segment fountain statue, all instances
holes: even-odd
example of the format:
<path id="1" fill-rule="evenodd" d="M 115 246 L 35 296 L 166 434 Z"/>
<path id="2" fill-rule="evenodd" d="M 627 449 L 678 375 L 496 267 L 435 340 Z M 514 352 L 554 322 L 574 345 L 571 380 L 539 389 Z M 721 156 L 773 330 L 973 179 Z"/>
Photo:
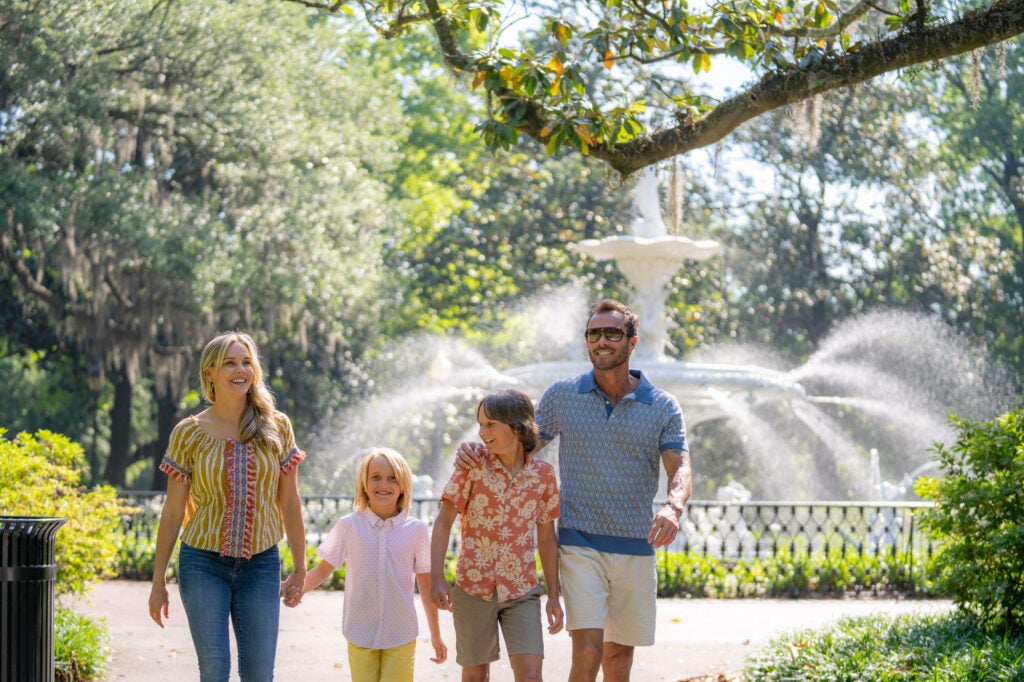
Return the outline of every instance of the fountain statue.
<path id="1" fill-rule="evenodd" d="M 670 346 L 668 335 L 669 327 L 665 306 L 667 295 L 666 286 L 687 260 L 701 261 L 720 254 L 720 244 L 709 240 L 696 241 L 682 236 L 669 236 L 661 216 L 656 173 L 653 168 L 649 167 L 641 172 L 636 187 L 634 205 L 639 216 L 631 225 L 631 235 L 618 235 L 599 240 L 589 239 L 573 245 L 576 250 L 601 260 L 612 259 L 636 290 L 631 306 L 640 319 L 641 334 L 633 355 L 636 360 L 667 361 L 665 349 Z"/>

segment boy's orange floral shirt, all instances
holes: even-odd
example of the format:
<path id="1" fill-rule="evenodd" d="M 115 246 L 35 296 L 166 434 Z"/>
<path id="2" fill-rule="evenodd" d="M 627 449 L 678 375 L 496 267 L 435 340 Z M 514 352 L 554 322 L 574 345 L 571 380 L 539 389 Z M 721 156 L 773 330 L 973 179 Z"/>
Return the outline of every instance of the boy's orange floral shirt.
<path id="1" fill-rule="evenodd" d="M 496 593 L 499 602 L 519 598 L 537 586 L 534 533 L 536 525 L 550 522 L 559 517 L 559 495 L 554 469 L 549 463 L 530 457 L 520 471 L 512 478 L 496 457 L 488 455 L 481 464 L 469 469 L 457 469 L 443 491 L 441 500 L 448 500 L 460 514 L 462 545 L 457 565 L 456 584 L 466 593 L 488 600 Z"/>

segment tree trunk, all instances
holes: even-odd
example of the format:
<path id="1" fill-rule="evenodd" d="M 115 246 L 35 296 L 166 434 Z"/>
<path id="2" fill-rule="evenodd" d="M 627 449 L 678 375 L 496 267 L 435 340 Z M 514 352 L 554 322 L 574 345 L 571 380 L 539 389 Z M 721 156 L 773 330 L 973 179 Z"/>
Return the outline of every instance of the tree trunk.
<path id="1" fill-rule="evenodd" d="M 126 481 L 126 470 L 131 461 L 131 449 L 132 433 L 131 422 L 132 400 L 132 385 L 128 376 L 123 367 L 115 368 L 113 376 L 114 398 L 111 414 L 110 450 L 104 477 L 107 483 L 122 489 Z"/>

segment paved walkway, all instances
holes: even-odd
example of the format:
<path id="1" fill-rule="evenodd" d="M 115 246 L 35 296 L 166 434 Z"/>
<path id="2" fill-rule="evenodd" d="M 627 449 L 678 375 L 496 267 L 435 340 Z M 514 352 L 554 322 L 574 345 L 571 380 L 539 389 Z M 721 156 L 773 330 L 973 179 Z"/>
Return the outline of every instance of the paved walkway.
<path id="1" fill-rule="evenodd" d="M 658 602 L 657 644 L 636 650 L 633 679 L 639 682 L 677 682 L 706 676 L 741 673 L 746 657 L 772 638 L 784 632 L 816 627 L 844 616 L 942 611 L 951 607 L 947 601 L 849 600 L 751 600 L 663 599 Z M 71 603 L 75 609 L 90 616 L 104 619 L 111 636 L 112 657 L 108 669 L 108 682 L 185 682 L 198 679 L 197 663 L 176 585 L 171 585 L 171 619 L 161 631 L 147 615 L 148 582 L 110 581 L 100 584 L 90 599 Z M 295 609 L 283 608 L 277 660 L 277 682 L 335 682 L 349 679 L 341 622 L 342 592 L 314 591 Z M 416 653 L 416 678 L 418 682 L 457 682 L 461 672 L 454 660 L 454 637 L 450 613 L 441 613 L 442 633 L 449 648 L 449 660 L 441 666 L 430 662 L 430 642 L 421 634 Z M 568 676 L 571 647 L 567 633 L 545 635 L 546 653 L 544 672 L 547 680 L 565 680 Z M 512 682 L 513 676 L 505 660 L 492 664 L 491 682 Z M 426 629 L 420 613 L 421 633 Z"/>

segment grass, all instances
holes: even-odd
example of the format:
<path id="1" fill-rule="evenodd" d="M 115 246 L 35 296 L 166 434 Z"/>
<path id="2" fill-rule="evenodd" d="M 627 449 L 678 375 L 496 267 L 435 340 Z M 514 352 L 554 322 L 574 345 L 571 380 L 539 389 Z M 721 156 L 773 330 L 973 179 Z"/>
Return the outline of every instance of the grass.
<path id="1" fill-rule="evenodd" d="M 825 680 L 834 682 L 1024 682 L 1024 633 L 999 633 L 987 631 L 970 615 L 956 611 L 942 615 L 916 615 L 895 617 L 877 616 L 842 619 L 832 628 L 800 631 L 778 638 L 749 658 L 744 679 L 759 682 L 793 682 Z"/>

